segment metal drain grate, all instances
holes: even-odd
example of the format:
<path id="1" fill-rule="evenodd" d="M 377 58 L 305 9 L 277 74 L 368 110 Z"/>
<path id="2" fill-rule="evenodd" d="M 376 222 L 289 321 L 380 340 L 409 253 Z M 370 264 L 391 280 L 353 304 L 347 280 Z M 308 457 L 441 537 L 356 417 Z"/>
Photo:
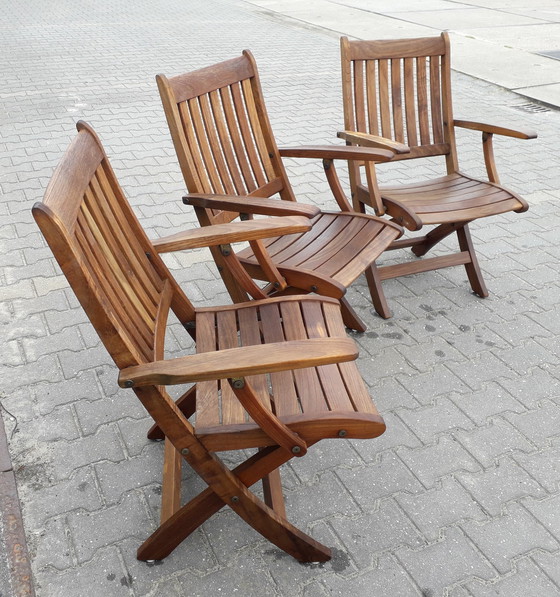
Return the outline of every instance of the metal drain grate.
<path id="1" fill-rule="evenodd" d="M 531 103 L 522 104 L 514 106 L 514 108 L 525 112 L 533 113 L 537 113 L 548 112 L 552 110 L 545 106 L 537 104 Z"/>

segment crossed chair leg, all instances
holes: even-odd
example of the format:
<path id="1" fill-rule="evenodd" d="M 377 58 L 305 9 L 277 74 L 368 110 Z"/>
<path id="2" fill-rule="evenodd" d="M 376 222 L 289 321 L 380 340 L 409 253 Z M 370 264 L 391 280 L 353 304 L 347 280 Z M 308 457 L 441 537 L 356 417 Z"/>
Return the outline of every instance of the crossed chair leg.
<path id="1" fill-rule="evenodd" d="M 150 439 L 166 439 L 166 462 L 162 495 L 162 517 L 160 527 L 138 548 L 137 557 L 141 560 L 161 560 L 171 553 L 182 541 L 225 505 L 229 506 L 252 527 L 271 542 L 301 562 L 315 562 L 328 561 L 331 556 L 330 549 L 315 540 L 287 521 L 280 479 L 279 467 L 293 457 L 289 450 L 276 446 L 262 448 L 233 470 L 228 469 L 215 454 L 208 451 L 195 439 L 191 441 L 191 447 L 180 454 L 166 437 L 158 425 L 154 425 L 147 434 Z M 181 464 L 183 457 L 196 473 L 210 486 L 180 508 L 178 499 L 181 479 Z M 187 417 L 194 413 L 197 387 L 193 386 L 175 402 L 178 407 Z M 264 501 L 260 500 L 248 488 L 259 481 L 263 481 Z M 310 447 L 314 442 L 306 442 Z"/>

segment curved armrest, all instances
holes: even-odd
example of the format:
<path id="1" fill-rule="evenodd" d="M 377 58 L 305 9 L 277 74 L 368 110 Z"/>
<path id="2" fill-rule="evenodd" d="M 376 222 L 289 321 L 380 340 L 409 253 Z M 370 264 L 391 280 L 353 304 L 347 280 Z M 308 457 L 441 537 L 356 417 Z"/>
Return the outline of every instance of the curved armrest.
<path id="1" fill-rule="evenodd" d="M 196 354 L 184 357 L 133 366 L 124 369 L 120 372 L 118 382 L 120 387 L 137 387 L 149 385 L 172 385 L 184 383 L 240 377 L 316 366 L 354 360 L 359 356 L 354 340 L 342 338 L 319 338 L 240 347 Z"/>
<path id="2" fill-rule="evenodd" d="M 182 198 L 184 203 L 192 206 L 236 212 L 275 216 L 303 216 L 308 218 L 312 218 L 319 214 L 320 210 L 315 206 L 297 203 L 293 201 L 289 201 L 274 199 L 249 196 L 202 194 L 190 194 Z"/>
<path id="3" fill-rule="evenodd" d="M 387 162 L 394 156 L 395 150 L 382 148 L 375 150 L 363 147 L 340 146 L 332 145 L 326 145 L 324 146 L 307 146 L 280 148 L 279 150 L 281 157 L 296 158 L 312 158 L 332 160 L 335 159 Z"/>
<path id="4" fill-rule="evenodd" d="M 251 220 L 221 224 L 187 230 L 152 241 L 153 245 L 159 253 L 213 246 L 261 239 L 305 232 L 311 228 L 309 218 L 301 216 L 286 216 L 275 218 L 269 218 L 258 220 Z"/>
<path id="5" fill-rule="evenodd" d="M 454 126 L 467 129 L 475 130 L 486 133 L 512 137 L 522 139 L 530 139 L 537 138 L 537 133 L 533 131 L 522 131 L 504 127 L 497 126 L 485 123 L 461 120 L 454 120 L 453 122 Z"/>
<path id="6" fill-rule="evenodd" d="M 351 131 L 341 131 L 337 133 L 338 137 L 347 141 L 347 142 L 366 147 L 379 148 L 388 150 L 398 155 L 403 154 L 410 153 L 410 147 L 402 143 L 378 136 L 370 134 Z"/>

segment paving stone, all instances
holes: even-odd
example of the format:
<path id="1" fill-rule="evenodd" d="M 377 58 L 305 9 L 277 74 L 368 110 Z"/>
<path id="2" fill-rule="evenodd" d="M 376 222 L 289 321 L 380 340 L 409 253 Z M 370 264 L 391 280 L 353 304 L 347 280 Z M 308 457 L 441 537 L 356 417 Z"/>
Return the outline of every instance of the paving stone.
<path id="1" fill-rule="evenodd" d="M 360 570 L 370 565 L 373 554 L 389 549 L 394 550 L 396 546 L 405 545 L 412 547 L 419 547 L 425 543 L 415 526 L 399 506 L 393 500 L 382 500 L 376 510 L 357 516 L 352 516 L 350 512 L 343 517 L 335 517 L 331 523 L 335 531 L 343 542 L 352 558 Z"/>
<path id="2" fill-rule="evenodd" d="M 70 538 L 75 548 L 78 561 L 82 563 L 90 560 L 98 549 L 108 546 L 125 538 L 133 536 L 143 538 L 153 527 L 152 520 L 148 517 L 144 503 L 136 493 L 131 492 L 124 497 L 122 501 L 114 506 L 101 509 L 95 512 L 79 511 L 69 513 L 67 518 L 70 531 Z"/>
<path id="3" fill-rule="evenodd" d="M 400 409 L 398 412 L 399 416 L 414 433 L 425 443 L 432 443 L 437 435 L 441 433 L 445 433 L 452 429 L 457 428 L 468 430 L 473 428 L 474 424 L 454 403 L 447 398 L 438 398 L 434 404 L 426 407 L 413 410 L 407 409 Z"/>
<path id="4" fill-rule="evenodd" d="M 521 453 L 515 454 L 514 459 L 541 485 L 548 491 L 552 493 L 557 489 L 560 482 L 560 447 L 554 447 L 530 454 L 523 454 Z"/>
<path id="5" fill-rule="evenodd" d="M 509 457 L 506 456 L 499 461 L 496 467 L 486 470 L 481 473 L 460 473 L 456 475 L 459 481 L 489 515 L 498 516 L 509 501 L 516 500 L 526 496 L 543 497 L 545 493 L 542 487 Z"/>
<path id="6" fill-rule="evenodd" d="M 453 392 L 467 392 L 470 388 L 456 375 L 448 367 L 454 364 L 447 363 L 444 365 L 437 365 L 428 373 L 418 373 L 413 376 L 398 376 L 397 379 L 419 402 L 425 405 L 430 403 L 438 396 Z M 461 369 L 467 368 L 462 365 Z"/>
<path id="7" fill-rule="evenodd" d="M 409 468 L 427 489 L 432 487 L 437 479 L 457 471 L 477 471 L 480 467 L 468 452 L 457 442 L 452 437 L 442 436 L 435 444 L 413 450 L 405 449 L 399 451 L 399 455 Z"/>
<path id="8" fill-rule="evenodd" d="M 544 552 L 540 552 L 532 555 L 531 559 L 535 562 L 542 571 L 544 571 L 550 580 L 555 583 L 557 591 L 560 584 L 560 553 L 551 554 Z"/>
<path id="9" fill-rule="evenodd" d="M 481 521 L 487 518 L 478 504 L 466 490 L 454 478 L 445 478 L 438 487 L 427 492 L 415 495 L 400 494 L 396 500 L 430 543 L 442 537 L 444 528 L 464 520 L 474 520 Z"/>
<path id="10" fill-rule="evenodd" d="M 450 399 L 469 417 L 478 425 L 483 424 L 492 416 L 506 412 L 523 412 L 525 407 L 500 385 L 493 382 L 483 385 L 482 389 L 477 391 L 463 394 L 451 394 Z"/>
<path id="11" fill-rule="evenodd" d="M 146 411 L 140 402 L 132 392 L 126 392 L 121 395 L 102 398 L 102 402 L 95 400 L 82 399 L 75 404 L 76 413 L 81 431 L 85 435 L 89 435 L 95 432 L 99 426 L 112 422 L 122 421 L 127 418 L 146 419 Z"/>
<path id="12" fill-rule="evenodd" d="M 494 569 L 485 558 L 458 528 L 449 528 L 443 540 L 419 550 L 398 550 L 397 555 L 400 562 L 412 577 L 424 594 L 442 595 L 445 588 L 468 580 L 473 577 L 489 580 L 495 577 L 496 573 Z"/>
<path id="13" fill-rule="evenodd" d="M 401 597 L 420 597 L 421 594 L 402 567 L 394 558 L 387 554 L 379 558 L 377 567 L 352 578 L 341 579 L 336 576 L 328 580 L 326 589 L 327 595 L 340 596 L 352 595 L 356 597 L 381 597 L 389 595 L 397 595 Z"/>
<path id="14" fill-rule="evenodd" d="M 41 593 L 50 597 L 80 597 L 90 594 L 93 586 L 100 595 L 107 597 L 129 597 L 130 593 L 128 573 L 123 567 L 116 547 L 112 546 L 104 550 L 98 552 L 93 559 L 84 564 L 63 572 L 47 570 L 40 575 L 40 586 Z"/>
<path id="15" fill-rule="evenodd" d="M 550 533 L 556 537 L 560 537 L 560 518 L 558 515 L 558 507 L 560 504 L 560 496 L 558 494 L 552 497 L 540 500 L 528 499 L 523 502 L 525 507 L 533 514 L 535 518 L 543 524 L 547 528 Z M 557 548 L 555 549 L 548 546 L 547 551 L 557 551 Z"/>
<path id="16" fill-rule="evenodd" d="M 560 589 L 551 582 L 533 562 L 523 559 L 518 562 L 516 573 L 501 579 L 497 582 L 485 585 L 478 582 L 474 582 L 468 586 L 470 594 L 474 597 L 542 597 L 545 595 L 548 597 L 554 597 L 560 594 Z"/>
<path id="17" fill-rule="evenodd" d="M 539 402 L 544 398 L 557 396 L 560 391 L 560 381 L 557 376 L 553 375 L 539 367 L 536 367 L 527 374 L 514 379 L 504 379 L 499 382 L 516 398 L 529 409 L 533 409 L 537 408 Z"/>
<path id="18" fill-rule="evenodd" d="M 466 432 L 461 430 L 456 432 L 455 436 L 462 444 L 481 464 L 485 468 L 489 467 L 505 454 L 520 451 L 527 453 L 534 451 L 535 446 L 531 443 L 512 425 L 500 418 L 492 418 L 487 426 L 483 427 L 479 427 L 471 431 Z"/>
<path id="19" fill-rule="evenodd" d="M 560 545 L 556 539 L 532 516 L 518 504 L 511 504 L 504 515 L 482 524 L 468 522 L 461 525 L 463 529 L 470 538 L 486 556 L 491 563 L 503 574 L 509 572 L 513 564 L 513 559 L 538 549 L 549 551 L 556 551 Z M 559 527 L 552 531 L 558 531 Z M 528 504 L 532 500 L 527 500 Z"/>
<path id="20" fill-rule="evenodd" d="M 560 405 L 548 399 L 542 401 L 537 409 L 524 413 L 515 414 L 511 413 L 506 415 L 507 419 L 537 446 L 543 447 L 549 444 L 549 438 L 559 435 L 560 431 L 555 423 L 559 420 L 560 414 Z"/>
<path id="21" fill-rule="evenodd" d="M 29 551 L 34 563 L 39 569 L 48 567 L 63 570 L 72 567 L 74 563 L 73 558 L 73 552 L 67 536 L 66 526 L 64 518 L 48 520 L 41 529 L 29 535 Z"/>
<path id="22" fill-rule="evenodd" d="M 422 491 L 422 485 L 399 458 L 394 454 L 390 452 L 381 455 L 379 461 L 374 464 L 354 469 L 339 468 L 338 475 L 354 499 L 365 509 L 371 509 L 374 505 L 376 499 L 390 496 L 399 491 L 415 492 Z"/>

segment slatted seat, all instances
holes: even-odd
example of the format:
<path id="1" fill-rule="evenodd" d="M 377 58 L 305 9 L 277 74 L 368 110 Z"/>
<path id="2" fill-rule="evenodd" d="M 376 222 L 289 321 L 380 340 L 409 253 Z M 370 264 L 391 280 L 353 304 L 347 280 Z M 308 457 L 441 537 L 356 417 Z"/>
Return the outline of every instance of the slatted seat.
<path id="1" fill-rule="evenodd" d="M 451 100 L 449 38 L 445 32 L 440 37 L 397 40 L 365 41 L 350 41 L 344 36 L 341 41 L 345 130 L 337 135 L 351 145 L 391 149 L 396 152 L 394 161 L 444 156 L 448 175 L 406 185 L 378 187 L 374 166 L 370 163 L 349 162 L 351 187 L 354 207 L 357 211 L 365 211 L 365 206 L 372 207 L 377 215 L 387 215 L 411 231 L 419 230 L 426 225 L 437 225 L 434 229 L 423 236 L 395 241 L 388 250 L 410 247 L 416 256 L 423 256 L 433 247 L 453 232 L 457 233 L 460 252 L 418 261 L 378 268 L 379 280 L 461 264 L 465 266 L 473 291 L 483 298 L 488 294 L 471 240 L 468 224 L 474 220 L 511 211 L 522 212 L 528 209 L 526 201 L 518 195 L 500 185 L 493 154 L 492 143 L 493 135 L 498 134 L 525 139 L 534 138 L 537 134 L 476 122 L 453 120 Z M 459 171 L 455 138 L 455 126 L 482 132 L 484 157 L 489 181 L 478 180 Z M 391 316 L 382 292 L 378 289 L 382 308 L 378 312 L 385 317 Z M 366 181 L 362 180 L 361 168 L 365 169 Z"/>
<path id="2" fill-rule="evenodd" d="M 341 301 L 346 326 L 363 332 L 366 327 L 345 299 L 346 290 L 361 274 L 366 273 L 374 304 L 377 304 L 375 260 L 402 231 L 398 226 L 368 215 L 354 213 L 340 186 L 333 163 L 333 159 L 350 159 L 388 161 L 393 155 L 392 151 L 357 147 L 325 146 L 278 149 L 267 116 L 255 62 L 250 52 L 245 51 L 242 56 L 190 73 L 173 77 L 157 76 L 158 85 L 181 169 L 190 195 L 184 201 L 194 206 L 200 223 L 204 226 L 231 221 L 237 217 L 249 218 L 257 214 L 288 214 L 296 201 L 282 162 L 282 157 L 323 159 L 329 183 L 341 211 L 319 213 L 312 221 L 311 232 L 254 243 L 243 251 L 235 252 L 230 246 L 214 249 L 213 255 L 232 299 L 237 302 L 252 298 L 311 292 L 333 297 Z M 282 199 L 256 202 L 254 198 L 269 198 L 277 195 Z M 252 280 L 269 282 L 264 289 Z"/>
<path id="3" fill-rule="evenodd" d="M 305 455 L 308 448 L 323 438 L 374 438 L 386 428 L 353 361 L 357 356 L 356 344 L 346 336 L 339 303 L 335 299 L 313 295 L 279 297 L 219 307 L 195 308 L 170 274 L 130 208 L 94 131 L 84 123 L 78 123 L 78 134 L 54 174 L 42 203 L 35 204 L 33 214 L 74 292 L 120 371 L 119 386 L 132 389 L 156 423 L 149 432 L 150 439 L 165 439 L 161 525 L 138 550 L 138 559 L 159 561 L 171 552 L 177 545 L 224 505 L 228 505 L 245 521 L 279 547 L 301 561 L 327 561 L 331 551 L 287 522 L 278 467 L 292 458 Z M 259 240 L 280 234 L 299 234 L 311 228 L 309 220 L 317 210 L 303 208 L 295 215 L 224 224 L 191 230 L 160 240 L 159 247 L 185 249 L 226 244 L 243 240 Z M 164 359 L 165 330 L 170 309 L 196 341 L 196 353 L 173 359 Z M 184 459 L 209 487 L 186 504 L 180 504 L 181 465 Z M 218 451 L 254 449 L 255 453 L 232 471 L 217 456 Z M 175 403 L 164 386 L 192 383 Z M 264 502 L 248 490 L 257 480 L 263 482 Z"/>

